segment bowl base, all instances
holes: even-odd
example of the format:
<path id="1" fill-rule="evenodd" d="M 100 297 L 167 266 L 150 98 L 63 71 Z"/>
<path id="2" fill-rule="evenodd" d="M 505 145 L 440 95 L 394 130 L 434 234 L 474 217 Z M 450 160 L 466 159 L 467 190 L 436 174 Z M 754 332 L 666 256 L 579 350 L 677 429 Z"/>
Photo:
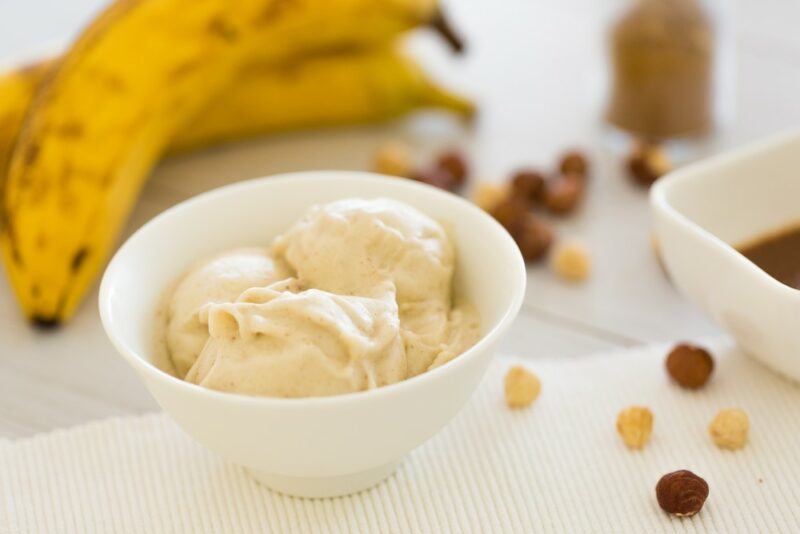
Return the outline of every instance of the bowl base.
<path id="1" fill-rule="evenodd" d="M 266 473 L 246 467 L 247 472 L 259 482 L 271 489 L 280 493 L 296 497 L 319 498 L 342 496 L 359 492 L 367 489 L 382 481 L 394 472 L 399 462 L 397 461 L 359 472 L 331 477 L 297 477 Z"/>

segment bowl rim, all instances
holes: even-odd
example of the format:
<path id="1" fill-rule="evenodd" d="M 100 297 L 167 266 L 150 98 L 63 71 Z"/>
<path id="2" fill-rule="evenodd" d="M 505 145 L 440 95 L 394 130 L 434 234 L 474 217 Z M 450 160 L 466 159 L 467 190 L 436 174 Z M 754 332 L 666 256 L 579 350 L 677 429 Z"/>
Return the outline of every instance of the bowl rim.
<path id="1" fill-rule="evenodd" d="M 752 273 L 773 289 L 793 298 L 800 296 L 800 290 L 786 285 L 774 278 L 744 255 L 735 247 L 702 226 L 673 206 L 669 198 L 670 192 L 692 181 L 701 180 L 716 169 L 735 165 L 739 162 L 762 157 L 770 151 L 789 145 L 800 145 L 800 127 L 777 134 L 752 144 L 701 160 L 669 173 L 655 182 L 649 193 L 651 207 L 656 211 L 660 211 L 685 230 L 692 232 L 705 240 L 708 244 L 721 250 L 733 260 L 744 266 Z"/>
<path id="2" fill-rule="evenodd" d="M 107 336 L 115 348 L 134 369 L 149 376 L 168 387 L 178 388 L 190 395 L 203 396 L 225 402 L 234 402 L 288 409 L 316 406 L 332 406 L 365 400 L 398 396 L 454 371 L 486 350 L 508 329 L 518 313 L 524 299 L 527 280 L 525 263 L 516 244 L 503 226 L 482 209 L 462 197 L 426 184 L 370 172 L 339 170 L 321 170 L 282 173 L 239 181 L 209 190 L 171 206 L 141 226 L 119 247 L 106 267 L 101 280 L 98 301 L 101 322 Z M 129 347 L 116 333 L 111 317 L 110 294 L 113 288 L 111 278 L 119 266 L 128 246 L 142 234 L 170 219 L 173 215 L 216 196 L 260 188 L 266 183 L 273 184 L 306 182 L 315 183 L 342 179 L 365 183 L 390 183 L 397 187 L 415 190 L 422 194 L 436 197 L 438 201 L 455 203 L 458 207 L 475 213 L 496 233 L 504 248 L 508 248 L 514 260 L 513 296 L 499 320 L 472 347 L 440 366 L 404 380 L 373 389 L 328 396 L 287 398 L 250 395 L 240 393 L 217 391 L 187 382 L 164 371 Z M 392 198 L 390 191 L 386 196 Z"/>

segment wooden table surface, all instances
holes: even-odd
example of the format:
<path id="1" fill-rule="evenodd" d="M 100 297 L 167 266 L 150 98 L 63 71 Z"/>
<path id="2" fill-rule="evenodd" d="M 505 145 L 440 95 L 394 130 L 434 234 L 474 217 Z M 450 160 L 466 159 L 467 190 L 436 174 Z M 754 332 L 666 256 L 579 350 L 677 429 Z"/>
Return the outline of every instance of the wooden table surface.
<path id="1" fill-rule="evenodd" d="M 717 328 L 672 288 L 659 269 L 649 244 L 650 222 L 646 192 L 630 184 L 623 176 L 619 159 L 609 147 L 598 119 L 604 67 L 603 31 L 609 3 L 590 0 L 511 0 L 492 6 L 479 0 L 450 0 L 452 18 L 469 40 L 469 52 L 464 58 L 453 58 L 433 35 L 415 35 L 409 43 L 425 65 L 441 79 L 474 95 L 480 106 L 480 119 L 470 130 L 440 115 L 422 115 L 385 125 L 288 134 L 238 143 L 163 162 L 147 185 L 128 229 L 128 234 L 158 212 L 197 193 L 238 180 L 280 172 L 313 169 L 367 169 L 374 149 L 387 139 L 403 139 L 416 147 L 422 158 L 450 144 L 464 147 L 472 157 L 475 181 L 501 180 L 517 165 L 549 166 L 563 148 L 583 146 L 591 153 L 594 170 L 587 201 L 577 215 L 557 224 L 559 235 L 583 238 L 593 253 L 593 275 L 587 283 L 576 287 L 559 282 L 545 267 L 530 267 L 527 295 L 520 316 L 502 342 L 501 350 L 531 358 L 576 358 L 589 353 L 650 342 L 717 334 Z M 23 322 L 4 277 L 0 282 L 0 437 L 15 438 L 104 417 L 154 410 L 158 407 L 106 339 L 99 322 L 94 288 L 73 322 L 58 332 L 35 332 Z M 726 127 L 701 150 L 703 155 L 729 149 L 800 123 L 800 38 L 795 26 L 800 17 L 800 4 L 786 0 L 728 2 L 734 15 L 738 69 L 734 81 L 736 114 Z M 0 59 L 4 63 L 67 40 L 104 2 L 100 0 L 28 0 L 24 2 L 0 2 Z"/>

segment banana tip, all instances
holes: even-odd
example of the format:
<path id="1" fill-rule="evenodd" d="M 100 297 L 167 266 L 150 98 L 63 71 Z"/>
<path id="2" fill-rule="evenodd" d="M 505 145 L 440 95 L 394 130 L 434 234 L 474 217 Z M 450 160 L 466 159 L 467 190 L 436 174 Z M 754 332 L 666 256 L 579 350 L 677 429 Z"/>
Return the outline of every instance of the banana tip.
<path id="1" fill-rule="evenodd" d="M 55 330 L 61 325 L 61 321 L 57 318 L 53 317 L 37 316 L 31 317 L 31 322 L 34 327 L 39 330 L 46 331 Z"/>
<path id="2" fill-rule="evenodd" d="M 436 31 L 438 32 L 456 54 L 462 54 L 466 48 L 463 40 L 450 23 L 442 10 L 438 8 L 428 24 Z"/>

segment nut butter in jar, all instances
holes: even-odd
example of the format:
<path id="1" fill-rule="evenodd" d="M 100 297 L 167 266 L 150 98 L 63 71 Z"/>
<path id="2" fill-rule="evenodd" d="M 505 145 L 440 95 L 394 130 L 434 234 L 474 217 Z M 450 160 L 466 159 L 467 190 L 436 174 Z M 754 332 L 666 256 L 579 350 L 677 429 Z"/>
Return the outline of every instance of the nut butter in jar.
<path id="1" fill-rule="evenodd" d="M 714 130 L 722 109 L 718 100 L 724 87 L 723 64 L 720 60 L 723 17 L 705 0 L 636 0 L 628 2 L 612 26 L 610 34 L 610 90 L 606 111 L 606 120 L 614 127 L 636 138 L 654 141 L 705 137 Z"/>

